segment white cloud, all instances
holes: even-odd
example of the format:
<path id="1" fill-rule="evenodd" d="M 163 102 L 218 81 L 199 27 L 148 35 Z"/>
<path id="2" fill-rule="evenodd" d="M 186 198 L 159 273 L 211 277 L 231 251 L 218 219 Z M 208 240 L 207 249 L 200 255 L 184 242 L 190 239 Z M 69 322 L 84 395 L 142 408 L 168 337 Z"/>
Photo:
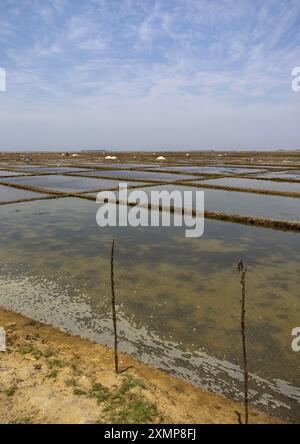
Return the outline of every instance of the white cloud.
<path id="1" fill-rule="evenodd" d="M 4 41 L 0 63 L 8 71 L 9 91 L 0 102 L 5 139 L 9 143 L 7 130 L 12 120 L 7 111 L 20 118 L 24 103 L 29 102 L 32 110 L 23 117 L 33 131 L 22 133 L 29 140 L 40 140 L 33 120 L 49 119 L 49 139 L 55 143 L 56 134 L 70 144 L 81 140 L 81 128 L 75 128 L 76 138 L 69 134 L 69 123 L 73 121 L 90 135 L 89 143 L 94 147 L 101 135 L 103 143 L 109 144 L 109 129 L 118 128 L 122 137 L 111 130 L 111 144 L 153 143 L 158 149 L 158 136 L 165 144 L 184 145 L 184 136 L 193 148 L 203 139 L 203 144 L 215 144 L 246 141 L 245 145 L 281 142 L 295 144 L 297 130 L 291 123 L 295 118 L 289 116 L 298 109 L 295 97 L 291 95 L 291 69 L 300 63 L 300 4 L 297 0 L 261 2 L 257 0 L 174 0 L 170 1 L 160 0 L 92 0 L 76 3 L 77 10 L 71 0 L 48 0 L 44 2 L 35 1 L 30 14 L 24 3 L 12 0 L 3 0 L 13 8 L 7 22 L 0 21 L 0 40 Z M 281 112 L 284 116 L 284 126 L 290 130 L 285 132 L 279 125 Z M 255 133 L 253 123 L 259 115 L 260 122 Z M 75 109 L 81 106 L 86 110 L 84 115 Z M 99 119 L 102 132 L 98 133 Z M 268 130 L 273 122 L 273 132 Z M 14 141 L 20 135 L 13 134 Z"/>
<path id="2" fill-rule="evenodd" d="M 92 39 L 88 39 L 79 43 L 79 48 L 84 50 L 91 51 L 100 51 L 104 50 L 107 46 L 107 44 L 100 38 L 90 38 Z"/>

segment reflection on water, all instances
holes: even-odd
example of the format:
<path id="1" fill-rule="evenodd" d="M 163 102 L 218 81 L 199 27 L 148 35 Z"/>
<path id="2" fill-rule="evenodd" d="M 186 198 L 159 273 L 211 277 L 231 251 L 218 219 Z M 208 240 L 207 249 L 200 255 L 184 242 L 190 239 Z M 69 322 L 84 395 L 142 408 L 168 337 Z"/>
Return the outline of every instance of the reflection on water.
<path id="1" fill-rule="evenodd" d="M 229 178 L 228 178 L 222 179 L 215 179 L 204 181 L 201 183 L 206 184 L 230 187 L 247 188 L 252 189 L 267 190 L 274 191 L 293 192 L 300 193 L 300 183 L 284 182 L 269 181 L 254 179 Z"/>
<path id="2" fill-rule="evenodd" d="M 21 175 L 24 173 L 18 172 L 17 172 L 6 170 L 0 170 L 0 178 L 3 177 L 12 176 L 16 176 Z"/>
<path id="3" fill-rule="evenodd" d="M 254 168 L 245 168 L 247 167 L 240 168 L 233 166 L 184 166 L 168 166 L 160 167 L 161 171 L 167 170 L 165 171 L 183 172 L 195 174 L 203 174 L 201 173 L 210 174 L 240 174 L 257 173 L 266 171 L 266 170 Z"/>
<path id="4" fill-rule="evenodd" d="M 0 202 L 7 202 L 19 200 L 24 199 L 28 199 L 35 198 L 44 197 L 47 195 L 43 194 L 29 191 L 10 187 L 8 186 L 0 185 Z"/>
<path id="5" fill-rule="evenodd" d="M 40 173 L 38 172 L 47 173 L 61 173 L 82 172 L 86 171 L 86 169 L 74 167 L 55 167 L 35 166 L 15 166 L 16 169 L 23 172 L 30 173 Z"/>
<path id="6" fill-rule="evenodd" d="M 111 344 L 109 255 L 112 237 L 116 237 L 116 286 L 122 349 L 151 364 L 165 369 L 203 387 L 237 399 L 242 397 L 241 349 L 239 325 L 240 305 L 240 290 L 236 263 L 242 256 L 249 266 L 247 285 L 247 333 L 251 379 L 251 401 L 262 408 L 295 421 L 299 419 L 299 355 L 291 350 L 291 330 L 299 324 L 299 283 L 298 263 L 300 238 L 297 233 L 282 232 L 216 221 L 207 221 L 203 238 L 186 239 L 182 229 L 158 228 L 99 228 L 95 221 L 97 204 L 79 199 L 61 199 L 0 207 L 2 237 L 0 255 L 0 304 L 42 321 L 106 344 Z"/>
<path id="7" fill-rule="evenodd" d="M 92 171 L 84 174 L 91 177 L 103 176 L 104 177 L 109 177 L 114 178 L 114 177 L 126 180 L 127 179 L 131 179 L 146 180 L 144 181 L 150 180 L 160 182 L 169 181 L 174 181 L 190 179 L 194 179 L 195 177 L 191 175 L 184 175 L 180 174 L 180 175 L 173 173 L 164 173 L 154 172 L 143 170 L 145 171 L 125 170 L 104 170 L 100 171 Z"/>
<path id="8" fill-rule="evenodd" d="M 273 196 L 224 190 L 203 189 L 205 198 L 205 209 L 209 211 L 220 212 L 233 215 L 253 216 L 279 220 L 300 221 L 300 203 L 298 198 L 293 198 L 278 196 Z M 183 192 L 192 190 L 194 193 L 202 188 L 194 187 L 190 184 L 183 186 L 173 185 L 153 186 L 142 189 L 147 195 L 149 200 L 151 190 L 160 191 L 165 190 L 170 192 L 177 190 Z M 195 208 L 195 196 L 191 199 L 185 198 L 184 204 L 185 208 Z M 95 197 L 98 194 L 94 193 Z"/>
<path id="9" fill-rule="evenodd" d="M 290 181 L 295 180 L 299 181 L 300 179 L 300 171 L 298 170 L 288 170 L 284 171 L 272 172 L 267 172 L 259 175 L 256 177 L 261 178 L 273 178 L 286 179 Z"/>
<path id="10" fill-rule="evenodd" d="M 85 162 L 83 166 L 87 165 L 86 166 L 98 168 L 106 168 L 125 169 L 133 169 L 149 167 L 152 165 L 148 163 L 147 164 L 141 163 L 111 163 L 107 161 L 104 161 L 107 163 L 99 163 L 89 162 L 91 163 Z"/>
<path id="11" fill-rule="evenodd" d="M 24 177 L 10 178 L 6 179 L 6 183 L 14 183 L 19 185 L 23 184 L 33 186 L 64 192 L 77 192 L 93 190 L 99 190 L 117 188 L 119 185 L 119 180 L 109 179 L 102 179 L 81 177 L 58 175 L 45 175 L 43 176 L 36 176 Z M 136 182 L 128 182 L 128 185 L 136 185 Z"/>

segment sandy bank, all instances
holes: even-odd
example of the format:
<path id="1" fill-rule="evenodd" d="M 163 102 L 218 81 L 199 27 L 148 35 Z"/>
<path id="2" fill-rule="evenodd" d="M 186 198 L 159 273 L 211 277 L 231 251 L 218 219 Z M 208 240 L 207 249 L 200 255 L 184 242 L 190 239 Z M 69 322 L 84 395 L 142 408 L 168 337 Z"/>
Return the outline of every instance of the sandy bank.
<path id="1" fill-rule="evenodd" d="M 0 309 L 0 325 L 5 328 L 7 336 L 7 352 L 0 352 L 0 423 L 79 423 L 112 422 L 197 423 L 237 423 L 237 412 L 243 413 L 243 406 L 216 395 L 201 390 L 163 372 L 143 364 L 124 354 L 121 355 L 121 367 L 130 369 L 118 376 L 114 374 L 113 352 L 106 347 L 61 332 L 50 326 L 46 326 L 14 313 Z M 259 411 L 251 410 L 250 423 L 279 423 L 278 419 L 268 417 Z"/>

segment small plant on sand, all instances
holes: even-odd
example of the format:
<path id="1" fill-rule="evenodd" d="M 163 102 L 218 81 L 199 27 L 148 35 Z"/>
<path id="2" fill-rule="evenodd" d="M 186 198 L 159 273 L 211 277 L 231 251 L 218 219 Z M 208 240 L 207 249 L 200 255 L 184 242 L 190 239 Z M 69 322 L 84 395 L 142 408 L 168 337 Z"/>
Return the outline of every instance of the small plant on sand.
<path id="1" fill-rule="evenodd" d="M 45 354 L 43 354 L 45 358 L 49 358 L 55 356 L 55 352 L 51 349 L 47 349 L 44 353 Z"/>
<path id="2" fill-rule="evenodd" d="M 50 369 L 57 368 L 63 368 L 64 366 L 64 362 L 62 360 L 56 359 L 48 359 L 47 362 L 47 364 Z"/>
<path id="3" fill-rule="evenodd" d="M 82 396 L 87 394 L 87 392 L 80 388 L 76 387 L 74 387 L 73 392 L 74 395 L 78 396 Z"/>
<path id="4" fill-rule="evenodd" d="M 142 389 L 145 389 L 146 387 L 145 383 L 141 380 L 129 374 L 126 374 L 123 379 L 121 386 L 119 388 L 116 392 L 116 397 L 125 395 L 127 393 L 132 389 L 138 387 Z"/>
<path id="5" fill-rule="evenodd" d="M 76 382 L 75 378 L 68 378 L 70 379 L 66 379 L 65 382 L 66 386 L 71 387 L 73 386 L 74 387 L 76 386 Z"/>
<path id="6" fill-rule="evenodd" d="M 11 397 L 14 396 L 15 393 L 17 388 L 14 384 L 13 386 L 12 386 L 8 388 L 3 391 L 6 395 L 7 397 Z"/>
<path id="7" fill-rule="evenodd" d="M 12 420 L 11 420 L 9 424 L 32 424 L 34 423 L 32 419 L 29 417 L 22 417 L 20 418 L 16 418 Z"/>
<path id="8" fill-rule="evenodd" d="M 58 370 L 56 369 L 54 369 L 46 375 L 47 378 L 51 378 L 55 379 L 58 375 Z"/>
<path id="9" fill-rule="evenodd" d="M 111 403 L 105 407 L 103 411 L 108 421 L 115 424 L 129 424 L 131 423 L 136 424 L 149 423 L 153 422 L 158 415 L 158 411 L 156 405 L 144 399 L 140 399 L 136 396 L 132 396 L 131 399 L 126 400 L 125 405 L 116 405 Z"/>
<path id="10" fill-rule="evenodd" d="M 26 355 L 30 354 L 34 356 L 37 360 L 38 359 L 42 356 L 42 352 L 36 348 L 32 347 L 34 346 L 28 345 L 30 346 L 20 347 L 17 351 L 22 355 Z"/>
<path id="11" fill-rule="evenodd" d="M 110 392 L 103 410 L 104 417 L 101 419 L 113 423 L 149 423 L 154 422 L 157 418 L 162 419 L 155 404 L 145 399 L 142 390 L 146 388 L 144 382 L 131 375 L 125 375 L 120 386 L 116 389 Z M 132 390 L 136 388 L 140 390 L 134 391 Z"/>
<path id="12" fill-rule="evenodd" d="M 3 351 L 2 353 L 10 354 L 14 351 L 12 349 L 7 347 L 4 353 Z"/>
<path id="13" fill-rule="evenodd" d="M 69 366 L 73 372 L 75 374 L 79 375 L 81 373 L 80 366 L 80 358 L 78 356 L 74 356 L 71 360 L 69 364 Z"/>
<path id="14" fill-rule="evenodd" d="M 104 386 L 101 383 L 95 382 L 92 385 L 92 387 L 89 393 L 89 397 L 92 398 L 96 398 L 97 402 L 98 405 L 104 401 L 105 401 L 108 399 L 110 392 L 108 388 Z"/>

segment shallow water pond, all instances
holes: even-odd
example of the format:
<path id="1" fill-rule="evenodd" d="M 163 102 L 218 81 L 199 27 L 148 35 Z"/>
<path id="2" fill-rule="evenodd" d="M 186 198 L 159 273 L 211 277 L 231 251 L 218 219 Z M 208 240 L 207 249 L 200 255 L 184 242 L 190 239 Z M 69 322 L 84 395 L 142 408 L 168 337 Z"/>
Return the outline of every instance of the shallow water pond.
<path id="1" fill-rule="evenodd" d="M 81 172 L 86 171 L 86 169 L 74 167 L 56 167 L 36 166 L 20 166 L 15 168 L 18 169 L 16 170 L 23 171 L 29 173 L 40 173 L 38 172 L 47 173 L 58 173 L 77 172 Z"/>
<path id="2" fill-rule="evenodd" d="M 0 207 L 1 238 L 0 261 L 0 305 L 20 312 L 35 319 L 55 325 L 65 330 L 110 345 L 112 341 L 110 298 L 110 251 L 112 238 L 116 238 L 115 272 L 121 349 L 152 365 L 163 368 L 200 386 L 238 400 L 242 399 L 241 344 L 240 337 L 240 287 L 236 264 L 241 257 L 247 262 L 247 340 L 249 356 L 251 403 L 270 412 L 299 422 L 300 400 L 299 355 L 291 350 L 291 330 L 299 324 L 300 289 L 299 262 L 300 234 L 210 220 L 206 220 L 204 237 L 194 239 L 186 239 L 182 228 L 98 228 L 94 218 L 99 205 L 86 200 L 69 198 L 48 201 L 41 201 Z"/>
<path id="3" fill-rule="evenodd" d="M 107 177 L 118 178 L 126 180 L 127 179 L 135 179 L 148 181 L 149 180 L 159 182 L 163 182 L 168 181 L 168 182 L 181 180 L 194 179 L 194 176 L 177 174 L 169 173 L 171 174 L 165 173 L 161 173 L 151 172 L 144 170 L 145 171 L 123 170 L 112 170 L 108 171 L 105 170 L 101 171 L 93 171 L 84 174 L 90 177 L 100 176 Z"/>
<path id="4" fill-rule="evenodd" d="M 266 171 L 261 169 L 249 168 L 244 167 L 242 168 L 226 166 L 167 166 L 159 168 L 162 170 L 178 172 L 183 172 L 195 174 L 203 174 L 201 173 L 210 174 L 241 174 L 256 173 Z"/>
<path id="5" fill-rule="evenodd" d="M 300 202 L 298 198 L 293 198 L 282 196 L 273 196 L 223 190 L 208 189 L 204 188 L 204 192 L 205 210 L 235 215 L 252 216 L 287 221 L 300 221 Z M 187 191 L 201 191 L 201 188 L 189 186 L 167 185 L 161 186 L 151 186 L 141 190 L 147 193 L 148 199 L 151 191 L 178 191 L 182 192 Z M 186 198 L 184 202 L 186 208 L 195 208 L 194 196 L 192 200 Z"/>
<path id="6" fill-rule="evenodd" d="M 287 170 L 289 171 L 268 172 L 261 174 L 259 174 L 258 178 L 275 178 L 291 180 L 291 181 L 295 180 L 299 181 L 300 179 L 300 171 L 298 170 Z"/>
<path id="7" fill-rule="evenodd" d="M 143 168 L 151 166 L 151 164 L 147 163 L 116 163 L 118 164 L 112 163 L 94 163 L 90 162 L 92 163 L 86 163 L 83 165 L 94 166 L 92 167 L 104 168 L 123 169 L 139 168 Z"/>
<path id="8" fill-rule="evenodd" d="M 24 174 L 20 172 L 19 172 L 4 170 L 0 170 L 0 180 L 1 178 L 1 177 L 14 176 L 18 176 Z"/>
<path id="9" fill-rule="evenodd" d="M 7 186 L 0 185 L 0 202 L 7 202 L 19 200 L 24 199 L 28 199 L 35 198 L 44 197 L 47 195 L 43 194 L 29 191 L 15 188 Z"/>
<path id="10" fill-rule="evenodd" d="M 52 189 L 57 191 L 66 192 L 77 192 L 95 190 L 109 189 L 118 188 L 120 180 L 100 179 L 82 177 L 68 176 L 55 175 L 43 176 L 35 176 L 16 178 L 10 178 L 6 180 L 7 183 L 11 183 L 22 184 L 39 187 L 47 189 Z M 136 185 L 136 182 L 128 182 L 128 186 Z"/>
<path id="11" fill-rule="evenodd" d="M 300 183 L 293 183 L 283 182 L 269 181 L 253 179 L 231 178 L 225 178 L 221 179 L 214 179 L 201 182 L 205 184 L 215 185 L 227 187 L 232 187 L 254 189 L 274 191 L 293 192 L 300 193 Z"/>

